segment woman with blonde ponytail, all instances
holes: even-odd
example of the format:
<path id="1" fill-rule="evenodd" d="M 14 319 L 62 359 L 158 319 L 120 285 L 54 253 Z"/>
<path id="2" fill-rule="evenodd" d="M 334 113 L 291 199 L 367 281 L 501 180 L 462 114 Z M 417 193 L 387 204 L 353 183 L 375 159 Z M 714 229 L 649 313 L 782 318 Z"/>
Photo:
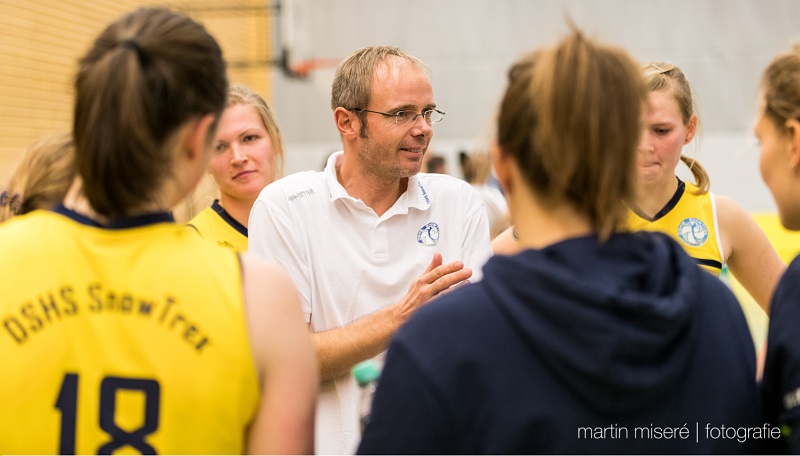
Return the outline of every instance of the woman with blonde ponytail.
<path id="1" fill-rule="evenodd" d="M 71 135 L 65 132 L 44 136 L 28 149 L 12 175 L 5 190 L 0 193 L 0 221 L 7 220 L 16 215 L 22 215 L 37 209 L 49 209 L 62 201 L 75 177 L 74 162 L 74 146 Z"/>
<path id="2" fill-rule="evenodd" d="M 701 267 L 717 276 L 726 264 L 733 275 L 765 311 L 769 311 L 769 302 L 775 286 L 785 267 L 764 233 L 749 214 L 731 199 L 711 192 L 709 175 L 697 160 L 682 154 L 683 148 L 695 138 L 699 129 L 699 123 L 691 88 L 683 72 L 671 63 L 651 62 L 644 66 L 644 78 L 648 93 L 649 111 L 637 154 L 637 176 L 635 197 L 630 201 L 629 228 L 636 230 L 661 231 L 675 238 Z M 695 183 L 684 182 L 674 174 L 679 161 L 684 163 L 692 173 Z"/>

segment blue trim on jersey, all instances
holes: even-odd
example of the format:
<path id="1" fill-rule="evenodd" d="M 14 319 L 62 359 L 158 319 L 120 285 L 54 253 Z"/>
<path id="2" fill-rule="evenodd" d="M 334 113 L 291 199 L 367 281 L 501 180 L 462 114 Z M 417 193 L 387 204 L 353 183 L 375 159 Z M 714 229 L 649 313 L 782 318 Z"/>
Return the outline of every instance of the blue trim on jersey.
<path id="1" fill-rule="evenodd" d="M 248 229 L 236 220 L 219 204 L 219 200 L 215 199 L 211 207 L 222 219 L 238 232 L 248 238 Z"/>
<path id="2" fill-rule="evenodd" d="M 96 227 L 103 227 L 100 223 L 94 220 L 65 207 L 63 204 L 58 204 L 53 207 L 52 211 L 59 214 L 64 216 L 84 225 Z"/>
<path id="3" fill-rule="evenodd" d="M 721 262 L 714 260 L 707 259 L 703 259 L 692 257 L 698 265 L 706 266 L 711 267 L 722 270 L 722 266 Z"/>
<path id="4" fill-rule="evenodd" d="M 632 207 L 631 208 L 638 216 L 650 222 L 658 220 L 668 214 L 679 202 L 685 191 L 685 183 L 676 176 L 678 183 L 676 191 L 672 197 L 662 209 L 651 218 L 641 212 L 637 209 Z"/>
<path id="5" fill-rule="evenodd" d="M 175 221 L 173 214 L 169 212 L 156 212 L 130 217 L 125 217 L 113 220 L 105 227 L 111 229 L 122 229 L 139 227 L 159 223 L 174 223 Z"/>
<path id="6" fill-rule="evenodd" d="M 109 229 L 120 229 L 133 228 L 158 223 L 171 222 L 175 222 L 173 215 L 168 212 L 151 213 L 129 217 L 124 217 L 113 220 L 107 225 L 103 225 L 92 219 L 67 208 L 62 204 L 58 204 L 53 209 L 53 211 L 84 225 Z"/>

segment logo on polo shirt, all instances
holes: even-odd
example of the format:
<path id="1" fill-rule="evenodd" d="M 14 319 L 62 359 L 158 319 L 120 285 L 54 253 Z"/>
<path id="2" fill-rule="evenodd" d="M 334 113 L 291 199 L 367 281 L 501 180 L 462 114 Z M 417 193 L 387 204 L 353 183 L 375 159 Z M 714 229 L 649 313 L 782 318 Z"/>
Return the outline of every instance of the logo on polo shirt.
<path id="1" fill-rule="evenodd" d="M 420 189 L 425 200 L 427 204 L 430 204 L 430 199 L 427 193 L 427 192 L 420 181 L 417 182 L 419 189 Z"/>
<path id="2" fill-rule="evenodd" d="M 439 239 L 440 231 L 438 224 L 434 222 L 430 222 L 421 228 L 418 233 L 417 238 L 417 242 L 426 246 L 433 246 L 437 245 Z"/>
<path id="3" fill-rule="evenodd" d="M 314 195 L 314 190 L 312 189 L 306 189 L 308 190 L 301 191 L 291 195 L 288 198 L 289 201 L 294 201 L 294 200 L 308 196 Z"/>
<path id="4" fill-rule="evenodd" d="M 687 218 L 681 222 L 678 228 L 678 235 L 681 240 L 688 245 L 694 247 L 702 246 L 708 240 L 708 230 L 705 224 L 701 220 L 694 218 Z"/>

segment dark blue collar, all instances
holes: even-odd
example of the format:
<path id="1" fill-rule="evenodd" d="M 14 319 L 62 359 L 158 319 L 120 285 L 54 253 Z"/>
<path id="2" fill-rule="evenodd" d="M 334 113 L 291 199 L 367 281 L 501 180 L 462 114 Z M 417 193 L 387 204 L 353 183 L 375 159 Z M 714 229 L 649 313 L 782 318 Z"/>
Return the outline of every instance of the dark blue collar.
<path id="1" fill-rule="evenodd" d="M 104 225 L 95 220 L 67 208 L 62 204 L 58 204 L 53 209 L 53 211 L 84 225 L 109 229 L 122 229 L 139 227 L 157 223 L 174 222 L 175 220 L 172 214 L 168 212 L 158 212 L 145 214 L 129 217 L 123 217 L 112 220 L 109 224 Z"/>
<path id="2" fill-rule="evenodd" d="M 247 227 L 246 227 L 236 220 L 219 204 L 219 200 L 215 199 L 211 207 L 213 211 L 217 213 L 221 218 L 237 231 L 246 237 L 248 237 L 248 231 Z"/>
<path id="3" fill-rule="evenodd" d="M 676 190 L 672 197 L 660 211 L 651 218 L 638 210 L 632 207 L 632 210 L 640 217 L 650 222 L 655 222 L 669 213 L 679 202 L 685 191 L 685 183 L 681 179 L 676 177 L 678 181 L 678 185 Z"/>

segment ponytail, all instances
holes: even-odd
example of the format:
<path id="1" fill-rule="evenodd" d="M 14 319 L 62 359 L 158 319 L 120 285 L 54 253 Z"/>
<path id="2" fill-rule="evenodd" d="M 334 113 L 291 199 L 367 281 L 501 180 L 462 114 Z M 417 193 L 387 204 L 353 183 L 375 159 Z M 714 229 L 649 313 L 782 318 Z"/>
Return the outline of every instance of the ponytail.
<path id="1" fill-rule="evenodd" d="M 217 43 L 202 26 L 189 18 L 165 9 L 143 8 L 126 15 L 112 24 L 99 36 L 90 50 L 80 62 L 76 83 L 76 96 L 73 133 L 75 138 L 77 169 L 83 180 L 85 195 L 95 211 L 104 216 L 113 217 L 125 215 L 141 206 L 153 203 L 171 173 L 175 134 L 181 125 L 193 118 L 213 112 L 218 118 L 224 106 L 227 84 L 222 53 Z"/>
<path id="2" fill-rule="evenodd" d="M 710 178 L 704 167 L 694 158 L 689 157 L 685 155 L 681 155 L 680 159 L 689 169 L 691 171 L 695 181 L 695 185 L 698 187 L 697 194 L 704 194 L 708 192 L 710 187 Z"/>

